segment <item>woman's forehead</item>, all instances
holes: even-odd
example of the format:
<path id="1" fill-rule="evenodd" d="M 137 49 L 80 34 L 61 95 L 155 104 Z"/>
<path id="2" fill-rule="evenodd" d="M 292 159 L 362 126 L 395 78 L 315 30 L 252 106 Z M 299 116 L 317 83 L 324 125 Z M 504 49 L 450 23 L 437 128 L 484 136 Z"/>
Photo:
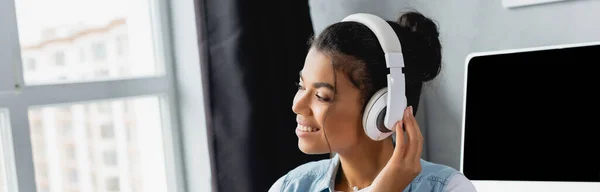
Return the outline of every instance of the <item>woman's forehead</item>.
<path id="1" fill-rule="evenodd" d="M 321 53 L 313 49 L 311 49 L 307 55 L 301 74 L 304 81 L 313 81 L 328 82 L 333 83 L 333 67 L 331 59 L 328 55 Z"/>
<path id="2" fill-rule="evenodd" d="M 319 82 L 328 83 L 335 87 L 336 92 L 344 92 L 351 91 L 360 92 L 357 88 L 353 86 L 347 75 L 340 71 L 336 71 L 335 76 L 336 80 L 334 83 L 334 75 L 333 73 L 334 69 L 331 58 L 326 54 L 321 53 L 317 51 L 311 50 L 307 56 L 304 66 L 300 74 L 303 81 L 307 83 L 314 83 Z"/>

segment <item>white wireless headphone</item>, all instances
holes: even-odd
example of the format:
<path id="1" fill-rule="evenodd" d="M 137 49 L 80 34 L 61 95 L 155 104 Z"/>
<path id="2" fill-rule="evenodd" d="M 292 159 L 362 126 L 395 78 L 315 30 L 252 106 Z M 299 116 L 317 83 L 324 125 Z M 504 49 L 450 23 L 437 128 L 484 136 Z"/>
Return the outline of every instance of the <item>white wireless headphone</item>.
<path id="1" fill-rule="evenodd" d="M 341 21 L 352 21 L 361 23 L 368 27 L 376 36 L 383 50 L 385 57 L 386 65 L 390 72 L 387 76 L 387 87 L 379 90 L 371 97 L 366 106 L 362 121 L 365 133 L 372 139 L 377 141 L 385 139 L 394 133 L 393 127 L 397 121 L 401 121 L 407 104 L 405 93 L 405 76 L 403 73 L 404 62 L 401 45 L 397 35 L 388 23 L 383 19 L 375 15 L 364 13 L 356 13 L 346 17 Z"/>

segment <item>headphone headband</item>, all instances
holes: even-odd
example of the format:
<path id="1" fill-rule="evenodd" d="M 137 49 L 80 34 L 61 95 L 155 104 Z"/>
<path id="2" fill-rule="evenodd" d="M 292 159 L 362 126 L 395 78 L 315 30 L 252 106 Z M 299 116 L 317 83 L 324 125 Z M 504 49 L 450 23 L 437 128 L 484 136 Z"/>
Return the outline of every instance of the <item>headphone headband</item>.
<path id="1" fill-rule="evenodd" d="M 390 57 L 399 58 L 396 60 L 395 58 L 393 62 L 386 62 L 386 66 L 389 68 L 404 67 L 404 62 L 402 54 L 402 48 L 398 37 L 394 31 L 391 27 L 386 21 L 379 17 L 375 15 L 366 13 L 357 13 L 348 16 L 341 21 L 351 21 L 358 22 L 368 27 L 376 36 L 383 50 L 386 55 L 386 61 Z"/>
<path id="2" fill-rule="evenodd" d="M 388 137 L 391 133 L 396 122 L 402 120 L 403 114 L 406 107 L 405 84 L 405 77 L 403 73 L 404 62 L 401 44 L 397 35 L 390 25 L 383 19 L 375 15 L 366 13 L 356 13 L 346 17 L 341 21 L 352 21 L 361 23 L 370 29 L 376 36 L 384 52 L 385 56 L 386 65 L 390 70 L 390 74 L 387 75 L 387 93 L 385 93 L 386 100 L 385 109 L 379 109 L 380 104 L 374 104 L 374 110 L 368 109 L 363 119 L 363 125 L 368 136 L 373 139 L 378 140 Z M 373 117 L 378 117 L 381 113 L 385 113 L 384 124 L 385 128 L 378 127 L 377 123 L 373 123 Z M 371 100 L 379 100 L 377 98 Z M 385 131 L 386 127 L 389 131 Z"/>

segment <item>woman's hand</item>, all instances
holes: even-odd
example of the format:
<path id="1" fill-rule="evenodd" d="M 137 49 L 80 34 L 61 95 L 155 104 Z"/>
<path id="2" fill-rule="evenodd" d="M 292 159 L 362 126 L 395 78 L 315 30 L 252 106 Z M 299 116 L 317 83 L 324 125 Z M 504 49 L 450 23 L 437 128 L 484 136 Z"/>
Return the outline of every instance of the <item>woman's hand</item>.
<path id="1" fill-rule="evenodd" d="M 423 138 L 416 120 L 413 115 L 412 105 L 405 110 L 403 120 L 396 123 L 395 127 L 396 135 L 396 145 L 392 156 L 386 165 L 373 182 L 371 191 L 378 192 L 400 192 L 404 190 L 421 171 L 422 169 L 420 162 L 421 153 L 422 153 Z M 408 136 L 406 140 L 404 137 L 403 124 Z"/>

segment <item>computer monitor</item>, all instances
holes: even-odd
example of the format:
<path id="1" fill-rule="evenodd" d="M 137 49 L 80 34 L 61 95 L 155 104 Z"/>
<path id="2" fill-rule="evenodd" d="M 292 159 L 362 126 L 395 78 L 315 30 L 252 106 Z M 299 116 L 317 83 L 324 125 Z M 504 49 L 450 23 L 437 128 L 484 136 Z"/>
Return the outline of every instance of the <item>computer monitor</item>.
<path id="1" fill-rule="evenodd" d="M 460 169 L 475 185 L 479 192 L 508 192 L 525 191 L 564 192 L 568 191 L 587 192 L 600 192 L 600 105 L 600 42 L 574 44 L 474 53 L 466 58 Z"/>

